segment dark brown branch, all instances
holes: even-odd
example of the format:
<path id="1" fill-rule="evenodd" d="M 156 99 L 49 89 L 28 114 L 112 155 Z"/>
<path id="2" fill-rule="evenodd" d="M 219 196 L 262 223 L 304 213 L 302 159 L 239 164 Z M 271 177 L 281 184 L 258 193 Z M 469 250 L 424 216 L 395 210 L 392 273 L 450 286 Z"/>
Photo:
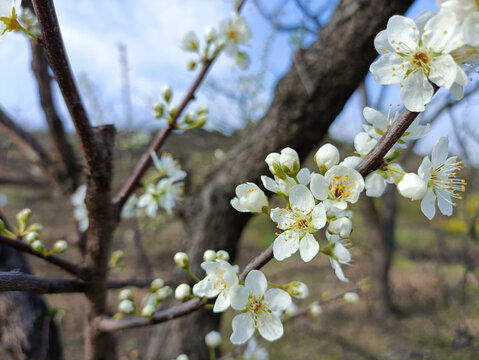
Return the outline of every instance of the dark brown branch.
<path id="1" fill-rule="evenodd" d="M 0 185 L 8 186 L 33 187 L 46 187 L 49 183 L 39 178 L 28 176 L 30 177 L 13 174 L 6 174 L 1 176 L 0 177 Z"/>
<path id="2" fill-rule="evenodd" d="M 16 271 L 10 272 L 0 272 L 0 292 L 13 291 L 20 291 L 32 293 L 48 294 L 69 293 L 80 293 L 85 292 L 86 288 L 84 282 L 76 280 L 58 279 L 47 279 Z M 107 281 L 107 289 L 118 289 L 126 287 L 139 287 L 141 288 L 150 286 L 151 280 L 144 280 L 128 279 L 130 280 L 112 281 Z"/>
<path id="3" fill-rule="evenodd" d="M 76 264 L 62 258 L 54 255 L 46 256 L 38 252 L 34 251 L 30 245 L 23 241 L 19 239 L 11 239 L 4 236 L 0 234 L 0 243 L 14 248 L 18 250 L 32 255 L 43 259 L 46 261 L 55 265 L 75 276 L 81 279 L 87 278 L 88 272 L 85 267 L 81 264 Z"/>
<path id="4" fill-rule="evenodd" d="M 53 2 L 53 0 L 33 0 L 33 6 L 41 28 L 42 35 L 41 42 L 45 49 L 49 64 L 54 74 L 78 134 L 83 152 L 88 166 L 91 172 L 97 171 L 101 172 L 101 166 L 106 155 L 102 153 L 97 143 L 85 109 L 81 100 L 70 66 L 65 49 Z"/>

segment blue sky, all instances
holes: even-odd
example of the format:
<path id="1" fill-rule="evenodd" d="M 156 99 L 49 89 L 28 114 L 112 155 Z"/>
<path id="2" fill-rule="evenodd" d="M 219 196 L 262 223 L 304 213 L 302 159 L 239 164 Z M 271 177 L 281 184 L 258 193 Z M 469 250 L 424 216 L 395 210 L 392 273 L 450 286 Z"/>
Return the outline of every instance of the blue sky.
<path id="1" fill-rule="evenodd" d="M 207 26 L 217 26 L 219 21 L 228 17 L 232 10 L 231 0 L 104 0 L 100 1 L 85 0 L 81 1 L 56 1 L 58 17 L 73 70 L 83 92 L 91 95 L 84 98 L 93 122 L 113 123 L 121 127 L 126 123 L 121 100 L 122 89 L 118 47 L 119 41 L 127 46 L 135 127 L 158 128 L 165 125 L 151 117 L 151 105 L 159 96 L 162 86 L 167 83 L 173 87 L 178 103 L 194 77 L 194 73 L 186 70 L 186 64 L 193 56 L 180 50 L 180 39 L 185 32 L 192 30 L 201 36 Z M 276 34 L 270 44 L 271 48 L 266 59 L 261 60 L 262 50 L 266 40 L 272 33 L 270 24 L 262 18 L 254 5 L 247 0 L 243 13 L 252 28 L 253 36 L 250 46 L 244 49 L 251 55 L 252 63 L 249 71 L 232 70 L 232 60 L 223 56 L 215 63 L 207 81 L 198 93 L 196 105 L 209 104 L 211 112 L 208 128 L 228 131 L 243 126 L 242 113 L 237 103 L 211 89 L 218 88 L 230 91 L 234 95 L 235 87 L 245 86 L 244 75 L 257 73 L 265 60 L 267 69 L 261 82 L 264 87 L 256 96 L 253 115 L 258 116 L 270 101 L 275 82 L 290 68 L 292 47 L 289 34 L 282 33 Z M 22 125 L 31 129 L 41 129 L 44 124 L 30 67 L 30 57 L 28 43 L 22 35 L 12 34 L 0 46 L 0 74 L 3 84 L 0 88 L 0 105 Z M 332 135 L 349 141 L 360 130 L 363 119 L 361 114 L 362 108 L 360 97 L 356 95 L 350 101 L 331 129 Z M 435 140 L 444 133 L 451 133 L 451 122 L 445 117 L 434 126 L 434 131 L 417 147 L 420 152 L 429 151 Z M 437 10 L 434 0 L 420 0 L 415 3 L 408 13 L 412 18 L 424 10 Z M 391 87 L 385 100 L 385 105 L 399 103 L 398 87 Z M 299 11 L 291 6 L 285 8 L 284 21 L 294 23 L 299 15 Z M 61 97 L 57 96 L 57 102 L 68 129 L 72 126 Z M 379 87 L 369 78 L 366 84 L 372 97 L 378 96 Z M 470 102 L 465 102 L 458 114 L 473 106 Z M 312 0 L 310 7 L 314 8 L 326 0 Z M 262 0 L 266 5 L 274 2 Z"/>

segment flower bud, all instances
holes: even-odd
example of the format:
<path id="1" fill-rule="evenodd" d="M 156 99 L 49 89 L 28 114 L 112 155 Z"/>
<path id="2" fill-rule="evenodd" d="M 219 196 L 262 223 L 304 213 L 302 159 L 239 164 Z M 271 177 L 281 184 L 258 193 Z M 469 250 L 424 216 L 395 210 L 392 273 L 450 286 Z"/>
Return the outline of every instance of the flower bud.
<path id="1" fill-rule="evenodd" d="M 19 225 L 20 231 L 21 232 L 23 232 L 25 230 L 26 224 L 30 218 L 32 213 L 30 209 L 27 208 L 20 211 L 20 212 L 16 214 L 16 218 Z"/>
<path id="2" fill-rule="evenodd" d="M 209 110 L 208 106 L 204 105 L 200 106 L 197 110 L 197 114 L 200 115 L 207 115 L 209 111 Z"/>
<path id="3" fill-rule="evenodd" d="M 197 115 L 194 111 L 190 111 L 185 115 L 184 122 L 187 124 L 194 124 L 197 120 Z"/>
<path id="4" fill-rule="evenodd" d="M 173 95 L 173 93 L 171 87 L 168 85 L 164 85 L 162 89 L 162 95 L 166 102 L 169 102 L 171 99 Z"/>
<path id="5" fill-rule="evenodd" d="M 229 253 L 225 250 L 219 250 L 216 254 L 216 258 L 220 260 L 222 260 L 228 262 L 230 258 Z"/>
<path id="6" fill-rule="evenodd" d="M 35 232 L 40 233 L 43 229 L 43 225 L 42 225 L 38 223 L 33 223 L 27 228 L 26 232 Z"/>
<path id="7" fill-rule="evenodd" d="M 150 318 L 154 315 L 155 311 L 155 307 L 153 305 L 149 304 L 147 304 L 142 310 L 141 316 L 142 315 L 144 317 Z"/>
<path id="8" fill-rule="evenodd" d="M 285 174 L 291 177 L 295 177 L 299 171 L 300 167 L 299 157 L 297 153 L 294 149 L 288 147 L 281 150 L 280 157 L 280 163 L 281 167 Z"/>
<path id="9" fill-rule="evenodd" d="M 181 354 L 175 359 L 178 360 L 189 360 L 189 357 L 185 354 Z"/>
<path id="10" fill-rule="evenodd" d="M 194 70 L 197 66 L 197 62 L 193 60 L 189 60 L 191 61 L 188 61 L 187 65 L 187 69 L 191 71 L 192 70 Z"/>
<path id="11" fill-rule="evenodd" d="M 156 118 L 162 118 L 164 115 L 164 107 L 163 103 L 157 102 L 156 101 L 153 105 L 153 116 Z"/>
<path id="12" fill-rule="evenodd" d="M 134 303 L 130 300 L 124 300 L 122 301 L 121 301 L 118 307 L 118 311 L 125 314 L 131 314 L 134 312 L 135 308 L 135 307 Z"/>
<path id="13" fill-rule="evenodd" d="M 179 300 L 186 300 L 191 294 L 191 289 L 190 285 L 186 284 L 187 283 L 183 283 L 179 285 L 178 286 L 175 290 L 175 298 Z"/>
<path id="14" fill-rule="evenodd" d="M 190 31 L 183 35 L 181 42 L 182 48 L 184 51 L 195 52 L 199 49 L 199 42 L 198 38 L 194 32 Z"/>
<path id="15" fill-rule="evenodd" d="M 268 200 L 264 193 L 255 183 L 247 183 L 238 185 L 235 190 L 236 197 L 230 201 L 231 205 L 238 211 L 243 212 L 249 212 L 256 213 L 267 212 L 269 204 L 268 205 Z"/>
<path id="16" fill-rule="evenodd" d="M 133 294 L 131 290 L 129 289 L 124 289 L 122 290 L 121 290 L 118 296 L 119 299 L 122 300 L 133 300 Z"/>
<path id="17" fill-rule="evenodd" d="M 215 261 L 217 257 L 216 251 L 212 250 L 206 250 L 203 255 L 203 260 L 206 261 Z"/>
<path id="18" fill-rule="evenodd" d="M 339 164 L 340 156 L 338 149 L 333 145 L 328 143 L 319 148 L 314 157 L 314 161 L 315 161 L 322 174 L 323 174 L 332 167 Z"/>
<path id="19" fill-rule="evenodd" d="M 322 309 L 318 301 L 313 301 L 309 306 L 310 313 L 313 318 L 317 319 L 322 312 Z"/>
<path id="20" fill-rule="evenodd" d="M 306 298 L 309 294 L 309 290 L 306 284 L 302 282 L 297 281 L 293 281 L 286 285 L 285 289 L 284 290 L 288 292 L 290 295 L 298 299 L 302 299 Z"/>
<path id="21" fill-rule="evenodd" d="M 235 65 L 238 65 L 239 68 L 243 70 L 245 70 L 249 67 L 250 63 L 250 58 L 248 54 L 243 52 L 239 52 L 236 54 L 235 61 Z"/>
<path id="22" fill-rule="evenodd" d="M 355 304 L 359 301 L 359 297 L 357 293 L 353 292 L 348 292 L 344 294 L 343 298 L 346 303 Z"/>
<path id="23" fill-rule="evenodd" d="M 401 195 L 412 200 L 418 200 L 422 199 L 425 195 L 427 190 L 427 185 L 417 174 L 413 173 L 406 173 L 403 177 L 399 182 L 397 188 Z"/>
<path id="24" fill-rule="evenodd" d="M 177 116 L 179 110 L 177 105 L 171 104 L 168 107 L 168 113 L 171 118 L 173 118 Z"/>
<path id="25" fill-rule="evenodd" d="M 160 301 L 163 301 L 171 297 L 173 293 L 172 288 L 169 286 L 165 286 L 161 288 L 156 292 L 157 299 Z"/>
<path id="26" fill-rule="evenodd" d="M 68 248 L 68 243 L 64 240 L 59 240 L 54 243 L 53 250 L 54 252 L 61 253 L 65 252 Z"/>
<path id="27" fill-rule="evenodd" d="M 211 27 L 207 27 L 205 31 L 205 39 L 207 42 L 211 42 L 215 40 L 217 37 L 217 33 L 215 29 Z"/>
<path id="28" fill-rule="evenodd" d="M 280 178 L 285 178 L 285 175 L 281 168 L 280 161 L 280 154 L 278 153 L 270 153 L 265 159 L 265 161 L 268 165 L 269 169 L 271 173 L 272 174 Z"/>
<path id="29" fill-rule="evenodd" d="M 45 249 L 44 244 L 39 240 L 34 240 L 31 244 L 32 249 L 37 252 L 43 252 Z"/>
<path id="30" fill-rule="evenodd" d="M 39 234 L 36 232 L 29 232 L 24 238 L 24 239 L 27 243 L 31 245 L 33 242 L 40 239 Z"/>
<path id="31" fill-rule="evenodd" d="M 177 266 L 182 269 L 187 269 L 189 266 L 189 262 L 190 262 L 189 258 L 187 254 L 183 252 L 177 252 L 174 256 L 174 260 Z"/>
<path id="32" fill-rule="evenodd" d="M 348 238 L 350 235 L 352 231 L 352 224 L 351 220 L 347 217 L 341 217 L 339 218 L 334 220 L 330 222 L 328 229 L 330 233 L 339 235 L 342 238 Z"/>
<path id="33" fill-rule="evenodd" d="M 151 282 L 150 287 L 152 291 L 156 291 L 163 287 L 164 285 L 164 280 L 160 278 L 156 278 Z"/>
<path id="34" fill-rule="evenodd" d="M 221 344 L 221 334 L 218 332 L 213 330 L 206 334 L 205 338 L 205 342 L 208 347 L 211 348 L 215 348 L 220 346 Z"/>

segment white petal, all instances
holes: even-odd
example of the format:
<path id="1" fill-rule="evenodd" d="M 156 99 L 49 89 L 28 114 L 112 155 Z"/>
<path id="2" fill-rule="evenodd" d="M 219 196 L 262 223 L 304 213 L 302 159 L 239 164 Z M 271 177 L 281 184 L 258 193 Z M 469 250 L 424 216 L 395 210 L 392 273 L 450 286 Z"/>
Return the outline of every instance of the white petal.
<path id="1" fill-rule="evenodd" d="M 384 193 L 386 186 L 386 181 L 383 176 L 377 173 L 373 173 L 368 176 L 367 176 L 365 181 L 366 195 L 370 197 L 379 197 Z"/>
<path id="2" fill-rule="evenodd" d="M 383 131 L 386 131 L 388 127 L 389 123 L 387 117 L 381 112 L 375 109 L 369 107 L 365 107 L 363 110 L 363 115 L 366 120 L 376 128 L 377 128 Z"/>
<path id="3" fill-rule="evenodd" d="M 265 276 L 261 271 L 257 270 L 253 270 L 248 273 L 248 274 L 245 280 L 245 288 L 250 291 L 253 291 L 254 296 L 255 295 L 264 294 L 267 288 L 267 281 Z"/>
<path id="4" fill-rule="evenodd" d="M 453 211 L 453 207 L 451 199 L 449 194 L 444 191 L 438 188 L 437 193 L 437 197 L 438 205 L 439 209 L 443 215 L 450 216 L 452 215 Z"/>
<path id="5" fill-rule="evenodd" d="M 465 39 L 469 45 L 475 47 L 479 47 L 479 10 L 470 15 L 464 20 L 463 27 L 463 33 Z"/>
<path id="6" fill-rule="evenodd" d="M 249 302 L 248 298 L 250 294 L 248 289 L 244 286 L 243 285 L 239 285 L 232 289 L 231 288 L 230 296 L 230 300 L 232 308 L 239 311 L 242 311 Z"/>
<path id="7" fill-rule="evenodd" d="M 277 193 L 278 189 L 278 186 L 276 182 L 272 179 L 266 176 L 261 176 L 261 179 L 264 187 L 268 190 L 272 192 Z"/>
<path id="8" fill-rule="evenodd" d="M 434 146 L 431 157 L 432 163 L 434 167 L 438 167 L 446 161 L 448 157 L 448 144 L 449 142 L 447 137 L 441 137 Z"/>
<path id="9" fill-rule="evenodd" d="M 293 186 L 289 193 L 289 198 L 292 209 L 296 212 L 297 208 L 302 212 L 307 213 L 311 212 L 315 204 L 314 198 L 311 192 L 307 187 L 301 184 Z"/>
<path id="10" fill-rule="evenodd" d="M 456 17 L 454 13 L 450 11 L 442 11 L 429 19 L 426 23 L 424 27 L 424 32 L 422 38 L 423 44 L 427 47 L 431 48 L 436 52 L 441 52 L 444 48 L 451 37 L 455 29 L 457 22 Z"/>
<path id="11" fill-rule="evenodd" d="M 436 196 L 430 187 L 428 189 L 424 198 L 422 199 L 421 204 L 421 209 L 424 215 L 430 220 L 435 217 L 435 204 Z"/>
<path id="12" fill-rule="evenodd" d="M 240 200 L 236 197 L 230 201 L 230 203 L 234 209 L 240 212 L 249 212 L 240 202 Z"/>
<path id="13" fill-rule="evenodd" d="M 433 82 L 440 87 L 450 88 L 456 80 L 457 65 L 451 55 L 446 54 L 434 58 L 431 62 L 431 69 L 429 75 L 429 79 Z"/>
<path id="14" fill-rule="evenodd" d="M 349 280 L 345 277 L 341 267 L 338 261 L 335 260 L 330 258 L 331 265 L 334 270 L 337 277 L 340 281 L 345 282 L 349 282 Z"/>
<path id="15" fill-rule="evenodd" d="M 315 198 L 319 200 L 323 200 L 327 199 L 328 195 L 329 185 L 327 181 L 325 179 L 323 175 L 318 174 L 314 173 L 311 177 L 311 183 L 310 185 L 311 191 Z"/>
<path id="16" fill-rule="evenodd" d="M 291 297 L 286 291 L 279 289 L 269 289 L 265 294 L 264 302 L 271 304 L 267 306 L 273 311 L 281 311 L 286 309 L 290 305 L 291 301 Z"/>
<path id="17" fill-rule="evenodd" d="M 293 254 L 298 251 L 299 245 L 299 237 L 297 234 L 290 231 L 287 231 L 280 234 L 275 240 L 273 244 L 273 253 L 276 260 L 281 261 L 289 257 Z"/>
<path id="18" fill-rule="evenodd" d="M 283 334 L 283 326 L 280 319 L 275 315 L 271 314 L 271 317 L 267 318 L 259 317 L 259 321 L 258 330 L 261 336 L 265 339 L 269 341 L 274 341 L 280 338 Z"/>
<path id="19" fill-rule="evenodd" d="M 430 180 L 432 164 L 428 156 L 426 156 L 423 160 L 418 169 L 418 175 L 423 181 L 427 183 Z"/>
<path id="20" fill-rule="evenodd" d="M 404 82 L 400 94 L 405 106 L 408 110 L 417 112 L 421 112 L 425 110 L 425 106 L 431 99 L 434 93 L 433 86 L 429 82 L 425 74 L 421 71 L 415 71 L 408 76 Z"/>
<path id="21" fill-rule="evenodd" d="M 218 295 L 218 296 L 215 302 L 213 310 L 214 313 L 217 313 L 225 311 L 230 305 L 230 300 L 229 295 L 228 297 L 224 291 Z"/>
<path id="22" fill-rule="evenodd" d="M 432 11 L 424 11 L 415 18 L 414 21 L 416 24 L 419 30 L 422 30 L 429 19 L 437 14 L 436 12 Z"/>
<path id="23" fill-rule="evenodd" d="M 394 52 L 394 49 L 390 46 L 387 35 L 387 30 L 383 30 L 377 34 L 374 40 L 374 45 L 377 52 L 381 55 L 387 52 Z"/>
<path id="24" fill-rule="evenodd" d="M 350 253 L 344 246 L 341 242 L 336 242 L 334 246 L 334 253 L 340 263 L 347 264 L 351 261 L 351 255 Z"/>
<path id="25" fill-rule="evenodd" d="M 309 169 L 308 168 L 304 168 L 300 170 L 297 175 L 297 180 L 298 178 L 299 183 L 306 186 L 309 185 L 311 177 L 311 173 Z"/>
<path id="26" fill-rule="evenodd" d="M 300 254 L 303 261 L 308 262 L 312 260 L 315 257 L 319 250 L 319 244 L 316 240 L 312 234 L 306 234 L 300 241 L 299 250 L 300 248 Z"/>
<path id="27" fill-rule="evenodd" d="M 314 228 L 318 230 L 324 227 L 326 223 L 326 212 L 325 207 L 323 203 L 320 203 L 314 207 L 311 216 L 312 214 L 311 224 Z"/>
<path id="28" fill-rule="evenodd" d="M 379 58 L 376 62 L 372 63 L 369 69 L 372 74 L 375 81 L 380 84 L 387 85 L 396 84 L 402 81 L 405 75 L 406 67 L 402 67 L 404 59 L 395 53 L 387 53 Z"/>
<path id="29" fill-rule="evenodd" d="M 245 343 L 253 334 L 255 329 L 254 322 L 250 313 L 241 314 L 237 315 L 233 318 L 232 324 L 233 332 L 230 338 L 231 342 L 237 345 Z"/>
<path id="30" fill-rule="evenodd" d="M 387 26 L 388 38 L 389 42 L 395 50 L 399 46 L 401 52 L 406 52 L 411 50 L 417 48 L 419 40 L 419 31 L 416 24 L 412 19 L 403 16 L 395 15 L 389 19 Z"/>

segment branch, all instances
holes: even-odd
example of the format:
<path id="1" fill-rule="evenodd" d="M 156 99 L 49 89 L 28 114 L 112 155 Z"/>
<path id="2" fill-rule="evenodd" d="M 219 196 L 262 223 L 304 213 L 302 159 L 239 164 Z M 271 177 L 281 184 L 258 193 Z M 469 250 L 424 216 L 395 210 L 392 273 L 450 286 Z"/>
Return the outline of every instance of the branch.
<path id="1" fill-rule="evenodd" d="M 77 280 L 57 279 L 47 279 L 15 271 L 10 272 L 0 272 L 0 292 L 15 291 L 20 291 L 33 293 L 46 294 L 71 293 L 82 293 L 86 291 L 85 283 Z M 107 282 L 107 289 L 118 289 L 126 287 L 139 287 L 141 288 L 150 286 L 151 280 L 145 280 L 141 281 L 133 279 L 117 281 L 111 281 Z"/>
<path id="2" fill-rule="evenodd" d="M 120 214 L 122 208 L 129 197 L 139 185 L 142 178 L 149 168 L 152 162 L 150 152 L 157 152 L 169 135 L 176 127 L 177 121 L 191 100 L 195 99 L 195 93 L 204 79 L 210 67 L 216 58 L 213 59 L 203 61 L 200 72 L 179 106 L 177 114 L 169 124 L 158 134 L 140 159 L 136 167 L 119 192 L 113 199 L 113 203 L 117 210 L 117 213 Z M 245 0 L 241 0 L 236 7 L 236 11 L 239 12 L 244 4 Z"/>
<path id="3" fill-rule="evenodd" d="M 62 258 L 54 255 L 46 256 L 38 252 L 34 251 L 30 245 L 26 243 L 19 239 L 11 239 L 4 236 L 0 234 L 0 243 L 15 248 L 20 251 L 33 255 L 57 266 L 75 276 L 81 279 L 85 279 L 87 277 L 88 273 L 87 269 L 81 264 L 76 264 Z"/>
<path id="4" fill-rule="evenodd" d="M 106 156 L 101 150 L 96 140 L 85 109 L 82 103 L 69 63 L 66 53 L 55 10 L 53 0 L 33 0 L 34 9 L 40 25 L 42 34 L 41 38 L 41 42 L 45 49 L 50 66 L 54 74 L 76 129 L 87 164 L 92 173 L 94 169 L 101 172 L 103 161 Z"/>
<path id="5" fill-rule="evenodd" d="M 47 187 L 48 183 L 41 179 L 31 176 L 23 176 L 16 174 L 8 174 L 0 176 L 0 185 L 9 186 L 13 186 L 42 188 Z"/>

